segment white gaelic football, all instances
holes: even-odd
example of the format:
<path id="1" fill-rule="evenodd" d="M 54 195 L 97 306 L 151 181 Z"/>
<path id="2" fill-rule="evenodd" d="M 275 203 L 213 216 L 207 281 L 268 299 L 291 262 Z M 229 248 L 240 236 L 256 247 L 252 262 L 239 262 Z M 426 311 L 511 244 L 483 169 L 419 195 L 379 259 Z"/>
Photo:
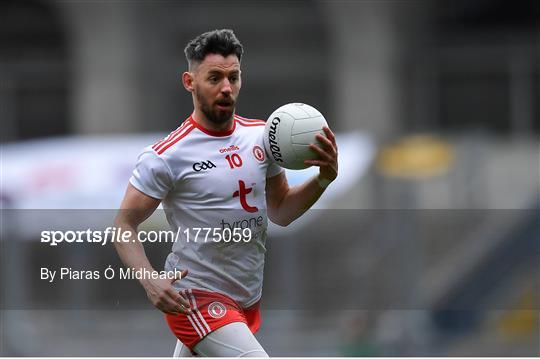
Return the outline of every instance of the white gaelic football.
<path id="1" fill-rule="evenodd" d="M 282 167 L 290 169 L 303 169 L 310 166 L 304 164 L 304 160 L 318 158 L 317 154 L 309 148 L 309 144 L 317 144 L 316 134 L 320 133 L 324 136 L 323 126 L 327 126 L 327 123 L 323 115 L 315 108 L 306 104 L 300 103 L 291 103 L 280 107 L 273 112 L 267 120 L 264 132 L 264 143 L 265 149 L 269 157 Z"/>

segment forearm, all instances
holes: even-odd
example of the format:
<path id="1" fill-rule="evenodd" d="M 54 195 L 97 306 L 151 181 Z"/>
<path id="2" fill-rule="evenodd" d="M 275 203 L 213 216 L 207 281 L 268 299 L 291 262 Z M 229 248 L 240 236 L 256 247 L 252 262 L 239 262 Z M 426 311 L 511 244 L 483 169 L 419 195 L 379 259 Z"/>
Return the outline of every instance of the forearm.
<path id="1" fill-rule="evenodd" d="M 338 157 L 337 146 L 334 135 L 328 127 L 323 127 L 325 136 L 319 133 L 316 136 L 319 145 L 311 144 L 309 146 L 319 157 L 315 159 L 306 159 L 303 163 L 309 166 L 319 166 L 319 174 L 301 185 L 290 188 L 283 173 L 267 179 L 267 193 L 268 214 L 270 219 L 275 223 L 284 226 L 286 226 L 295 220 L 308 210 L 320 197 L 326 188 L 332 181 L 336 179 L 338 172 Z"/>
<path id="2" fill-rule="evenodd" d="M 314 177 L 302 184 L 292 187 L 290 187 L 283 197 L 275 211 L 274 210 L 271 216 L 271 220 L 277 224 L 284 226 L 286 226 L 298 218 L 314 205 L 324 192 L 324 189 L 320 186 L 315 177 Z"/>
<path id="3" fill-rule="evenodd" d="M 121 260 L 125 266 L 134 270 L 141 270 L 145 269 L 149 271 L 154 271 L 154 270 L 147 257 L 142 243 L 137 240 L 137 230 L 134 226 L 122 221 L 116 220 L 115 225 L 122 233 L 126 232 L 130 232 L 129 238 L 131 239 L 127 242 L 114 242 L 115 248 Z M 145 284 L 141 281 L 143 285 Z"/>

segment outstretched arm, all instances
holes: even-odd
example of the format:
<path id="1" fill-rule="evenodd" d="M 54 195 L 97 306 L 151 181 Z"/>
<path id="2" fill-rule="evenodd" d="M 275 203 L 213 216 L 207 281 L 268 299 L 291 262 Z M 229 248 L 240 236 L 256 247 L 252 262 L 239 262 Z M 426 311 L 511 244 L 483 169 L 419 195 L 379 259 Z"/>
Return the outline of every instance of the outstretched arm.
<path id="1" fill-rule="evenodd" d="M 321 143 L 321 147 L 311 143 L 310 148 L 318 154 L 319 158 L 314 160 L 305 160 L 306 164 L 318 166 L 320 169 L 318 176 L 314 177 L 302 184 L 293 187 L 289 187 L 286 176 L 283 172 L 276 176 L 272 177 L 267 180 L 266 193 L 268 216 L 272 222 L 282 226 L 287 226 L 302 215 L 306 211 L 319 199 L 328 184 L 336 178 L 338 173 L 338 156 L 337 147 L 334 135 L 330 129 L 325 126 L 324 130 L 326 137 L 319 134 L 315 137 Z"/>
<path id="2" fill-rule="evenodd" d="M 130 182 L 127 189 L 119 211 L 115 219 L 115 226 L 122 232 L 131 232 L 129 238 L 137 238 L 137 227 L 152 214 L 161 202 L 160 200 L 153 198 L 139 191 Z M 152 304 L 165 313 L 175 314 L 182 313 L 189 313 L 189 302 L 171 287 L 173 282 L 180 279 L 186 275 L 188 271 L 183 271 L 181 276 L 172 280 L 166 279 L 148 279 L 144 278 L 140 280 L 141 285 L 143 286 Z M 136 270 L 146 270 L 154 273 L 155 269 L 151 265 L 145 253 L 142 243 L 137 240 L 125 243 L 121 242 L 114 242 L 116 250 L 123 263 L 129 268 Z"/>

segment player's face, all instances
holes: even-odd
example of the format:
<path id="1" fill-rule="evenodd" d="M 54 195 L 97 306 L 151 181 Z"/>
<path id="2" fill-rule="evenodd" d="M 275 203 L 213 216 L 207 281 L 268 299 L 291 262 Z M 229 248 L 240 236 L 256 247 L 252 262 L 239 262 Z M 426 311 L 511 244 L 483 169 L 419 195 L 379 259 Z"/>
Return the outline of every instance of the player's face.
<path id="1" fill-rule="evenodd" d="M 236 55 L 231 55 L 224 57 L 218 54 L 210 54 L 205 57 L 203 62 L 198 65 L 194 72 L 193 85 L 193 90 L 196 100 L 201 111 L 209 121 L 218 124 L 225 123 L 233 117 L 237 99 L 241 88 L 240 65 L 239 61 Z"/>

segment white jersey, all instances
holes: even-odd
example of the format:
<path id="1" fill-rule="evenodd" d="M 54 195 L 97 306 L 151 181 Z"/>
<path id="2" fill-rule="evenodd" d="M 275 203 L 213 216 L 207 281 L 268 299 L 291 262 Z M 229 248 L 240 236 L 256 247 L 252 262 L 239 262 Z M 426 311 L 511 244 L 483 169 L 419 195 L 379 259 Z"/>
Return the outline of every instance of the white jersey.
<path id="1" fill-rule="evenodd" d="M 261 298 L 267 226 L 265 185 L 267 178 L 278 174 L 283 170 L 268 159 L 263 148 L 263 133 L 265 122 L 260 120 L 251 120 L 235 115 L 233 128 L 226 132 L 215 132 L 205 129 L 190 117 L 176 130 L 160 141 L 144 150 L 139 159 L 130 181 L 133 186 L 147 195 L 161 200 L 171 228 L 179 238 L 174 244 L 165 264 L 165 271 L 188 269 L 189 275 L 174 284 L 177 290 L 190 288 L 207 290 L 227 295 L 246 308 Z"/>

